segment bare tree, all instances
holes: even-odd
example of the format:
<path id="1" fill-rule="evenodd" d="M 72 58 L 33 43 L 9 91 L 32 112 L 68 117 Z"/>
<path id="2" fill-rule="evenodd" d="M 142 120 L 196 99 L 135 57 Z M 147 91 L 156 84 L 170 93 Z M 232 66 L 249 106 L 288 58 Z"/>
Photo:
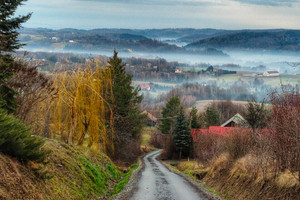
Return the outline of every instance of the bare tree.
<path id="1" fill-rule="evenodd" d="M 284 62 L 295 70 L 297 67 L 300 67 L 300 62 Z"/>
<path id="2" fill-rule="evenodd" d="M 295 177 L 297 176 L 298 180 L 300 180 L 300 96 L 299 89 L 295 88 L 290 91 L 284 91 L 280 93 L 276 91 L 271 94 L 270 97 L 272 105 L 272 112 L 271 129 L 273 144 L 273 149 L 275 160 L 276 166 L 279 171 L 290 170 Z"/>

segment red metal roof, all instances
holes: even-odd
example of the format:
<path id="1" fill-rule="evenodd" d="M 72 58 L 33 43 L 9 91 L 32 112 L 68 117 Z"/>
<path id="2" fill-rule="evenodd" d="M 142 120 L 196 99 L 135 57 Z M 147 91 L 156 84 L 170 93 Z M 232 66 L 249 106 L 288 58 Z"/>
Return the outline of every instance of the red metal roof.
<path id="1" fill-rule="evenodd" d="M 222 136 L 228 135 L 229 134 L 236 130 L 243 129 L 243 130 L 247 130 L 251 131 L 251 129 L 250 128 L 232 127 L 225 127 L 215 126 L 211 126 L 207 129 L 193 129 L 191 130 L 191 134 L 193 138 L 194 141 L 198 141 L 197 140 L 201 134 L 214 134 Z M 267 136 L 269 136 L 270 135 L 272 131 L 269 129 L 263 129 L 261 130 L 262 135 Z"/>

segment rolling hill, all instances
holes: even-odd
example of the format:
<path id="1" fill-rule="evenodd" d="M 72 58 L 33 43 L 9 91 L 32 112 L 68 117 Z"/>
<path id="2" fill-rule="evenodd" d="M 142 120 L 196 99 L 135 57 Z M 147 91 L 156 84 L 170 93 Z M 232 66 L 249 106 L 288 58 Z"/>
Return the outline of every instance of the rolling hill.
<path id="1" fill-rule="evenodd" d="M 204 55 L 223 56 L 228 56 L 221 51 L 212 48 L 197 50 L 189 50 L 183 47 L 181 47 L 150 37 L 146 37 L 144 33 L 148 31 L 144 30 L 116 29 L 103 29 L 87 30 L 67 29 L 55 30 L 38 28 L 40 29 L 22 29 L 21 34 L 19 39 L 26 44 L 27 50 L 31 50 L 40 49 L 52 51 L 70 51 L 93 52 L 108 51 L 110 52 L 116 49 L 120 52 L 146 52 L 188 54 Z M 155 34 L 158 30 L 149 32 Z M 173 32 L 169 34 L 175 34 Z"/>
<path id="2" fill-rule="evenodd" d="M 275 32 L 267 31 L 248 31 L 236 33 L 227 34 L 219 36 L 203 39 L 189 44 L 185 47 L 189 49 L 210 48 L 217 48 L 226 49 L 230 48 L 237 49 L 251 49 L 274 50 L 283 50 L 296 51 L 300 51 L 300 30 L 284 30 L 282 31 L 273 31 Z"/>

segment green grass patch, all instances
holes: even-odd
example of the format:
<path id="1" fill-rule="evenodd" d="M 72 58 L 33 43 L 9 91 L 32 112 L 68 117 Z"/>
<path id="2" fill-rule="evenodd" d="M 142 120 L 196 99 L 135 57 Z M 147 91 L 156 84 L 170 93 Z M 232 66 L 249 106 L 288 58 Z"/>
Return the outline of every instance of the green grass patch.
<path id="1" fill-rule="evenodd" d="M 122 174 L 116 167 L 116 166 L 110 163 L 111 164 L 108 164 L 106 165 L 106 169 L 111 173 L 109 174 L 113 177 L 112 178 L 116 180 L 120 178 Z"/>
<path id="2" fill-rule="evenodd" d="M 116 185 L 115 185 L 114 189 L 111 193 L 112 196 L 117 194 L 123 190 L 125 186 L 128 182 L 130 177 L 131 177 L 131 175 L 135 169 L 136 170 L 138 168 L 138 164 L 133 164 L 135 165 L 132 165 L 131 169 L 126 173 L 124 175 L 123 179 Z"/>
<path id="3" fill-rule="evenodd" d="M 149 133 L 143 133 L 142 136 L 142 140 L 141 145 L 144 146 L 148 146 L 149 142 L 151 138 L 151 134 Z"/>
<path id="4" fill-rule="evenodd" d="M 90 178 L 91 184 L 91 191 L 92 189 L 93 193 L 104 194 L 107 192 L 107 185 L 106 180 L 109 178 L 107 174 L 106 174 L 100 169 L 85 158 L 86 157 L 81 156 L 80 158 L 82 163 L 84 167 L 84 173 Z"/>

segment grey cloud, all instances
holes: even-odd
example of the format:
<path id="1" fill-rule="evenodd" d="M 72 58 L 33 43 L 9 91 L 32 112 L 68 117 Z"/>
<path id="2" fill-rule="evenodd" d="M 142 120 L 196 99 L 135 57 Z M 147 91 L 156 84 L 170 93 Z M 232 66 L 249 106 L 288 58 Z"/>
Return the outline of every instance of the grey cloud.
<path id="1" fill-rule="evenodd" d="M 226 2 L 222 3 L 209 0 L 204 1 L 194 0 L 73 0 L 76 1 L 80 1 L 85 2 L 83 1 L 89 2 L 87 1 L 111 3 L 132 4 L 153 5 L 187 5 L 200 6 L 219 5 L 224 5 L 225 3 Z"/>
<path id="2" fill-rule="evenodd" d="M 300 0 L 235 0 L 233 1 L 237 1 L 241 3 L 255 4 L 257 5 L 274 6 L 293 6 L 294 3 L 300 3 Z"/>

